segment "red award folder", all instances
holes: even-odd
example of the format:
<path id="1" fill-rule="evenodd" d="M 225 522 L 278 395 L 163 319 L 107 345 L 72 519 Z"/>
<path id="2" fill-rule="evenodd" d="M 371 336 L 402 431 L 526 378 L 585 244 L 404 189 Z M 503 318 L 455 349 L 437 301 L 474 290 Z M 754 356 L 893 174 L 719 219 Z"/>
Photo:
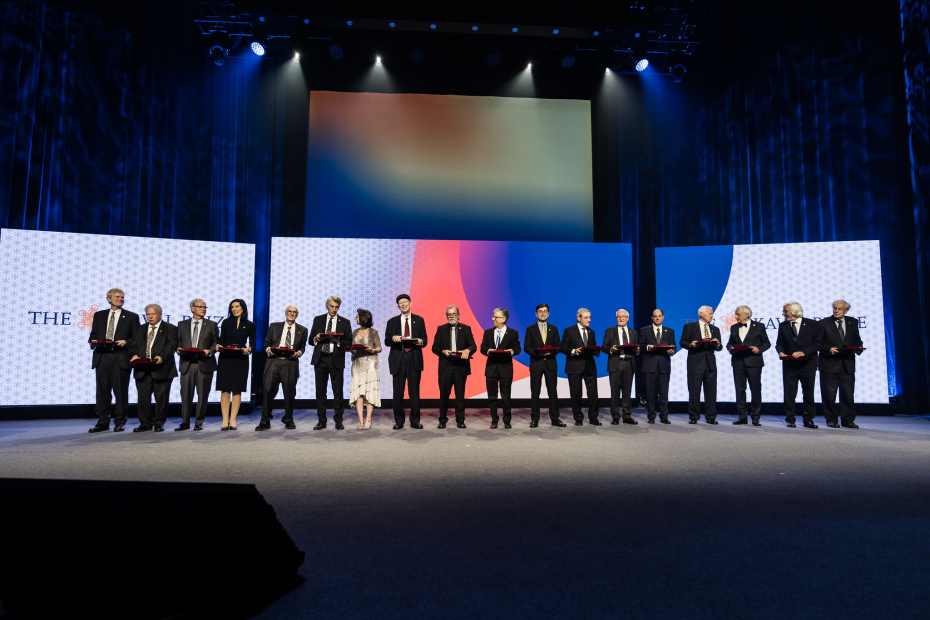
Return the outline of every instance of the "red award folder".
<path id="1" fill-rule="evenodd" d="M 327 338 L 325 337 L 334 338 L 341 338 L 343 334 L 336 332 L 324 332 L 319 334 L 321 338 Z"/>
<path id="2" fill-rule="evenodd" d="M 90 344 L 92 348 L 97 347 L 114 347 L 116 343 L 114 340 L 104 339 L 98 339 L 96 340 L 91 340 Z"/>
<path id="3" fill-rule="evenodd" d="M 453 357 L 461 358 L 462 357 L 462 353 L 461 351 L 458 351 L 454 352 L 450 352 L 450 356 Z"/>
<path id="4" fill-rule="evenodd" d="M 617 345 L 620 349 L 625 350 L 631 350 L 636 349 L 640 347 L 640 345 L 636 344 L 624 344 L 622 345 Z"/>
<path id="5" fill-rule="evenodd" d="M 780 356 L 780 359 L 785 362 L 802 361 L 809 361 L 807 360 L 811 359 L 805 356 L 798 358 L 796 358 L 790 355 L 786 356 Z"/>
<path id="6" fill-rule="evenodd" d="M 195 353 L 201 353 L 204 351 L 191 347 L 187 347 L 189 348 L 182 349 L 181 352 L 182 354 Z"/>
<path id="7" fill-rule="evenodd" d="M 401 340 L 403 342 L 416 342 L 418 339 L 419 338 L 407 337 L 402 337 Z"/>
<path id="8" fill-rule="evenodd" d="M 654 344 L 656 345 L 652 345 L 653 349 L 668 349 L 673 348 L 674 345 L 668 344 Z"/>
<path id="9" fill-rule="evenodd" d="M 222 351 L 240 351 L 243 349 L 239 347 L 238 346 L 232 345 L 227 346 L 217 345 L 217 350 Z"/>
<path id="10" fill-rule="evenodd" d="M 702 339 L 698 341 L 697 341 L 699 345 L 716 344 L 715 340 L 713 339 Z"/>
<path id="11" fill-rule="evenodd" d="M 597 357 L 602 351 L 601 347 L 597 346 L 589 346 L 587 347 L 582 347 L 582 350 L 593 354 Z"/>
<path id="12" fill-rule="evenodd" d="M 500 350 L 496 349 L 494 350 L 488 350 L 488 354 L 505 354 L 512 355 L 512 351 L 507 349 L 503 350 Z"/>
<path id="13" fill-rule="evenodd" d="M 560 348 L 553 345 L 546 345 L 536 349 L 536 354 L 548 352 L 552 353 L 556 353 L 560 351 Z"/>
<path id="14" fill-rule="evenodd" d="M 858 352 L 863 351 L 866 349 L 863 347 L 849 346 L 845 346 L 843 347 L 838 350 L 843 351 Z"/>
<path id="15" fill-rule="evenodd" d="M 153 360 L 145 358 L 139 358 L 129 361 L 130 365 L 146 365 L 155 364 L 157 363 Z"/>
<path id="16" fill-rule="evenodd" d="M 278 348 L 272 347 L 271 350 L 274 355 L 289 355 L 295 352 L 295 350 L 290 348 Z"/>
<path id="17" fill-rule="evenodd" d="M 751 351 L 750 347 L 744 346 L 735 346 L 733 347 L 729 347 L 728 350 L 733 351 Z"/>
<path id="18" fill-rule="evenodd" d="M 362 344 L 351 344 L 353 345 L 348 345 L 344 347 L 345 352 L 346 351 L 350 351 L 363 350 L 367 347 L 366 346 Z"/>

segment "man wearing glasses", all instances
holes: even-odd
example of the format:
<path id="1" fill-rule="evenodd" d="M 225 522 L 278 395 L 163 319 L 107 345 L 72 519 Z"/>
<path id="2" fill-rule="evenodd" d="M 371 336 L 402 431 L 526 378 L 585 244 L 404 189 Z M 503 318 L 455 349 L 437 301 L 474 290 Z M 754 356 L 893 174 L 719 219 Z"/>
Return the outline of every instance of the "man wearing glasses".
<path id="1" fill-rule="evenodd" d="M 459 323 L 459 309 L 451 304 L 446 310 L 447 323 L 438 327 L 433 342 L 431 351 L 439 357 L 438 368 L 438 376 L 440 391 L 439 429 L 445 428 L 448 420 L 447 413 L 449 400 L 453 387 L 455 388 L 455 407 L 456 427 L 465 429 L 465 387 L 467 376 L 471 374 L 471 367 L 470 357 L 478 350 L 470 326 Z"/>
<path id="2" fill-rule="evenodd" d="M 182 422 L 174 431 L 182 431 L 190 429 L 190 420 L 195 390 L 198 399 L 194 431 L 202 431 L 216 365 L 215 354 L 219 338 L 217 323 L 204 318 L 207 307 L 204 301 L 198 298 L 190 302 L 192 317 L 178 323 L 178 347 L 177 351 L 180 356 L 180 368 L 181 378 L 180 387 L 182 403 Z M 197 349 L 197 352 L 185 352 L 186 349 Z"/>

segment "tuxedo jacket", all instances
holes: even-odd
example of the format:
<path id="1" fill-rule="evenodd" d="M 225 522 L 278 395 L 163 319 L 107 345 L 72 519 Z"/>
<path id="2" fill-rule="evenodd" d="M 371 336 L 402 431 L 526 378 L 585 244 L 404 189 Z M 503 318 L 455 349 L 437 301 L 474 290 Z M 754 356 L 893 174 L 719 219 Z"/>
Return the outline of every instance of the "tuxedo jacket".
<path id="1" fill-rule="evenodd" d="M 616 325 L 607 329 L 602 340 L 602 349 L 608 356 L 608 372 L 616 372 L 620 370 L 620 355 L 627 355 L 632 360 L 634 373 L 636 371 L 637 363 L 635 354 L 631 354 L 628 350 L 621 349 L 614 353 L 611 352 L 611 348 L 615 345 L 621 345 L 621 339 L 618 330 L 619 326 Z M 627 325 L 629 334 L 627 344 L 634 344 L 638 345 L 639 339 L 638 332 Z"/>
<path id="2" fill-rule="evenodd" d="M 688 350 L 687 369 L 698 371 L 708 370 L 716 371 L 716 352 L 722 350 L 723 346 L 720 329 L 713 325 L 708 325 L 711 338 L 717 338 L 718 346 L 700 345 L 695 348 L 690 346 L 691 342 L 703 339 L 701 321 L 687 323 L 683 326 L 680 344 L 680 348 Z"/>
<path id="3" fill-rule="evenodd" d="M 216 371 L 216 361 L 215 357 L 216 347 L 219 343 L 219 330 L 216 322 L 202 318 L 197 343 L 191 343 L 193 319 L 187 319 L 179 322 L 177 326 L 178 332 L 178 347 L 183 349 L 192 347 L 201 350 L 210 350 L 210 355 L 194 354 L 181 354 L 180 369 L 181 374 L 186 374 L 192 362 L 197 362 L 201 373 L 211 373 Z"/>
<path id="4" fill-rule="evenodd" d="M 780 354 L 789 355 L 797 351 L 803 351 L 806 361 L 782 362 L 784 364 L 794 364 L 796 368 L 804 371 L 813 372 L 817 367 L 817 354 L 821 347 L 822 335 L 822 327 L 820 322 L 812 319 L 802 318 L 796 345 L 794 341 L 792 328 L 789 321 L 782 321 L 779 326 L 776 342 L 776 351 Z"/>
<path id="5" fill-rule="evenodd" d="M 270 323 L 266 337 L 263 344 L 263 350 L 270 348 L 278 348 L 283 334 L 284 334 L 285 322 Z M 292 340 L 292 348 L 303 356 L 306 347 L 308 336 L 307 328 L 295 322 Z M 278 359 L 284 359 L 292 361 L 298 364 L 297 378 L 299 376 L 299 359 L 288 357 L 275 357 Z"/>
<path id="6" fill-rule="evenodd" d="M 390 374 L 395 374 L 399 372 L 404 342 L 393 342 L 393 336 L 403 336 L 403 332 L 400 314 L 388 320 L 382 345 L 390 347 L 390 351 L 388 360 Z M 427 335 L 425 323 L 421 316 L 410 313 L 410 337 L 422 339 L 423 347 L 427 346 Z M 413 355 L 414 368 L 419 371 L 423 371 L 423 361 L 422 348 L 414 343 L 410 347 L 411 351 L 407 355 Z"/>
<path id="7" fill-rule="evenodd" d="M 759 348 L 759 353 L 755 354 L 750 351 L 731 351 L 731 366 L 737 366 L 742 361 L 747 368 L 760 368 L 764 366 L 763 353 L 771 347 L 765 326 L 761 322 L 750 321 L 748 331 L 744 341 L 739 338 L 740 322 L 731 326 L 729 339 L 727 343 L 727 348 L 738 346 L 755 346 Z"/>
<path id="8" fill-rule="evenodd" d="M 323 352 L 323 346 L 327 341 L 333 344 L 332 358 L 333 366 L 341 369 L 345 368 L 346 359 L 344 347 L 352 344 L 352 328 L 349 320 L 337 315 L 333 331 L 342 334 L 338 342 L 327 339 L 322 339 L 315 345 L 314 340 L 317 334 L 327 332 L 329 317 L 328 313 L 314 317 L 307 343 L 314 348 L 310 364 L 317 365 Z"/>
<path id="9" fill-rule="evenodd" d="M 122 309 L 119 319 L 116 323 L 113 340 L 125 340 L 127 346 L 115 349 L 119 366 L 125 370 L 131 369 L 128 362 L 132 354 L 133 342 L 140 322 L 137 314 Z M 97 311 L 93 317 L 89 341 L 102 339 L 106 339 L 110 309 Z M 92 368 L 96 368 L 103 353 L 103 347 L 94 348 L 92 359 Z"/>
<path id="10" fill-rule="evenodd" d="M 577 356 L 572 355 L 572 351 L 585 345 L 576 323 L 567 328 L 563 332 L 561 340 L 562 352 L 566 355 L 565 372 L 569 375 L 577 375 L 597 372 L 594 356 L 592 352 L 583 352 Z M 587 326 L 587 346 L 592 347 L 597 346 L 595 331 Z"/>
<path id="11" fill-rule="evenodd" d="M 832 316 L 821 319 L 822 339 L 822 345 L 820 350 L 819 367 L 821 373 L 855 372 L 855 365 L 856 353 L 841 351 L 834 355 L 828 350 L 833 347 L 853 346 L 862 347 L 862 342 L 859 332 L 858 319 L 847 316 L 842 317 L 844 321 L 845 339 L 841 335 L 836 325 L 836 321 Z"/>
<path id="12" fill-rule="evenodd" d="M 557 372 L 558 368 L 557 355 L 561 350 L 551 352 L 548 356 L 537 355 L 536 350 L 544 345 L 537 322 L 534 321 L 525 331 L 524 342 L 524 349 L 530 358 L 530 372 L 548 371 Z M 561 348 L 561 341 L 557 327 L 547 322 L 547 333 L 545 346 L 555 346 Z"/>
<path id="13" fill-rule="evenodd" d="M 647 351 L 646 346 L 660 344 L 669 344 L 673 346 L 672 355 L 676 354 L 675 343 L 675 333 L 673 329 L 661 326 L 661 336 L 657 339 L 655 335 L 655 326 L 651 324 L 639 329 L 639 342 L 641 346 L 642 364 L 641 371 L 649 373 L 670 374 L 671 364 L 671 356 L 666 349 Z"/>
<path id="14" fill-rule="evenodd" d="M 148 373 L 155 379 L 160 380 L 173 378 L 178 376 L 175 361 L 175 355 L 178 344 L 178 328 L 162 320 L 152 342 L 150 360 L 160 356 L 163 363 L 151 365 L 140 365 L 134 366 L 134 373 L 137 378 Z M 142 358 L 147 357 L 147 342 L 149 327 L 148 322 L 140 326 L 134 345 L 132 354 Z"/>
<path id="15" fill-rule="evenodd" d="M 431 351 L 439 357 L 438 376 L 442 377 L 448 367 L 461 367 L 465 375 L 471 375 L 470 359 L 463 359 L 456 357 L 447 357 L 441 353 L 445 350 L 452 350 L 452 338 L 455 337 L 457 351 L 469 350 L 469 356 L 473 355 L 478 351 L 470 326 L 458 322 L 454 327 L 448 323 L 438 326 Z"/>
<path id="16" fill-rule="evenodd" d="M 513 378 L 513 358 L 521 353 L 521 349 L 517 330 L 505 326 L 506 331 L 498 346 L 495 342 L 495 327 L 485 330 L 481 346 L 481 353 L 488 356 L 484 375 L 491 378 L 495 373 L 502 378 Z M 513 355 L 501 354 L 488 354 L 488 351 L 496 349 L 509 349 L 513 351 Z"/>

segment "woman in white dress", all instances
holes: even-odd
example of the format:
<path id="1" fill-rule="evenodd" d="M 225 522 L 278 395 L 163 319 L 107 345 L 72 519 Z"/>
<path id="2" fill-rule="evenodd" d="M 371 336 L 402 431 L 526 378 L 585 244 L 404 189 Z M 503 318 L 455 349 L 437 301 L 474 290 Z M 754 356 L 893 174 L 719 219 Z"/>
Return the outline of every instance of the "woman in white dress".
<path id="1" fill-rule="evenodd" d="M 360 327 L 353 332 L 352 343 L 364 345 L 364 349 L 353 351 L 352 360 L 350 402 L 355 402 L 359 418 L 359 429 L 371 428 L 371 423 L 373 408 L 381 406 L 380 393 L 380 379 L 378 370 L 379 360 L 379 354 L 382 349 L 380 338 L 376 330 L 372 328 L 372 316 L 370 312 L 362 309 L 358 309 L 355 321 Z M 367 405 L 367 419 L 363 414 L 363 410 Z"/>

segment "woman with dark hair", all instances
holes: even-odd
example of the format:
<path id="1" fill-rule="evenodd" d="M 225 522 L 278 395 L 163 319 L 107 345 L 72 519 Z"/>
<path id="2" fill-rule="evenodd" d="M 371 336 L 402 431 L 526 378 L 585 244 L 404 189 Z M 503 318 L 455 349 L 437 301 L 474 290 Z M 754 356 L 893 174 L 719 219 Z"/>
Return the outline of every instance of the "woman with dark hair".
<path id="1" fill-rule="evenodd" d="M 355 402 L 359 418 L 359 429 L 371 428 L 371 420 L 374 407 L 381 407 L 380 392 L 380 379 L 378 370 L 379 360 L 379 354 L 382 349 L 379 335 L 372 327 L 372 316 L 370 312 L 362 309 L 358 309 L 355 321 L 360 327 L 352 333 L 352 343 L 364 345 L 364 349 L 353 351 L 351 373 L 351 381 L 350 402 Z M 367 405 L 367 420 L 363 414 L 363 409 Z"/>
<path id="2" fill-rule="evenodd" d="M 256 330 L 254 323 L 248 320 L 248 311 L 246 302 L 241 299 L 235 299 L 229 304 L 228 317 L 222 322 L 218 349 L 220 353 L 217 370 L 216 390 L 221 391 L 221 411 L 223 419 L 222 431 L 236 430 L 236 419 L 241 402 L 241 393 L 247 390 L 249 373 L 249 355 L 255 346 Z"/>

